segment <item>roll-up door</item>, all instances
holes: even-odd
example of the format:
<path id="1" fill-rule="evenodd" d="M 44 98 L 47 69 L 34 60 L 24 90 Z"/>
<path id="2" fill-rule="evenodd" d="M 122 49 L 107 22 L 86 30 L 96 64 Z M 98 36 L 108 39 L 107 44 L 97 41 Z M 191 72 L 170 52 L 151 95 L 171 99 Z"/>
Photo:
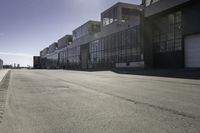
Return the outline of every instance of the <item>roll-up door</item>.
<path id="1" fill-rule="evenodd" d="M 185 51 L 185 67 L 190 68 L 200 68 L 200 34 L 196 34 L 198 35 L 193 35 L 185 37 L 185 49 L 184 47 Z"/>

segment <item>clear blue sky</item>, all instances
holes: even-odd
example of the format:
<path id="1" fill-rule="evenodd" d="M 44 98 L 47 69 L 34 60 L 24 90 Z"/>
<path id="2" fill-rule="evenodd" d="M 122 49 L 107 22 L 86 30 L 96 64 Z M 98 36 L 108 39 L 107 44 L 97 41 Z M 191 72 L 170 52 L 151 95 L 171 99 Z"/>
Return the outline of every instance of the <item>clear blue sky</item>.
<path id="1" fill-rule="evenodd" d="M 139 4 L 141 3 L 141 0 L 0 0 L 0 58 L 4 59 L 4 64 L 9 64 L 18 63 L 23 66 L 32 65 L 32 55 L 39 55 L 39 51 L 56 41 L 60 38 L 66 34 L 71 34 L 72 30 L 73 30 L 84 23 L 89 20 L 100 20 L 100 13 L 114 4 L 118 2 L 123 2 Z"/>

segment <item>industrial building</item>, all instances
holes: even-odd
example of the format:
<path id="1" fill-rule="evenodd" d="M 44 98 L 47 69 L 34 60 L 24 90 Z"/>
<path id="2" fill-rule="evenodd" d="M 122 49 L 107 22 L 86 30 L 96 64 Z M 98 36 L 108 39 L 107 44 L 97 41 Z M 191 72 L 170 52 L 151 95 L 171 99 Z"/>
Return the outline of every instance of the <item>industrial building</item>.
<path id="1" fill-rule="evenodd" d="M 143 0 L 144 10 L 144 21 L 145 25 L 144 36 L 145 36 L 144 41 L 145 52 L 144 57 L 146 64 L 146 66 L 150 67 L 159 68 L 200 68 L 200 9 L 200 2 L 195 0 Z"/>
<path id="2" fill-rule="evenodd" d="M 3 69 L 3 61 L 4 60 L 0 59 L 0 69 Z"/>
<path id="3" fill-rule="evenodd" d="M 78 69 L 102 69 L 128 67 L 144 67 L 143 54 L 142 36 L 141 31 L 142 6 L 124 3 L 118 3 L 113 6 L 105 11 L 101 13 L 101 21 L 89 21 L 84 24 L 73 31 L 72 40 L 69 35 L 68 35 L 60 39 L 57 44 L 55 43 L 46 48 L 40 52 L 42 68 L 55 68 Z M 64 46 L 59 48 L 58 46 Z"/>
<path id="4" fill-rule="evenodd" d="M 67 35 L 58 40 L 58 42 L 56 43 L 51 44 L 50 46 L 44 49 L 40 52 L 41 68 L 44 69 L 52 69 L 63 68 L 67 68 L 68 64 L 66 60 L 63 60 L 62 55 L 63 51 L 67 51 L 69 50 L 69 45 L 72 45 L 72 35 Z M 64 53 L 68 54 L 66 52 Z"/>
<path id="5" fill-rule="evenodd" d="M 101 21 L 89 21 L 79 27 L 72 32 L 72 35 L 67 35 L 60 39 L 59 39 L 57 43 L 54 43 L 40 52 L 41 62 L 41 68 L 54 69 L 58 68 L 69 69 L 101 69 L 124 68 L 200 68 L 200 25 L 199 27 L 200 19 L 200 2 L 193 0 L 143 0 L 142 4 L 138 5 L 123 3 L 118 3 L 101 13 Z"/>
<path id="6" fill-rule="evenodd" d="M 33 59 L 33 68 L 36 69 L 40 69 L 41 67 L 41 61 L 40 56 L 34 56 Z"/>

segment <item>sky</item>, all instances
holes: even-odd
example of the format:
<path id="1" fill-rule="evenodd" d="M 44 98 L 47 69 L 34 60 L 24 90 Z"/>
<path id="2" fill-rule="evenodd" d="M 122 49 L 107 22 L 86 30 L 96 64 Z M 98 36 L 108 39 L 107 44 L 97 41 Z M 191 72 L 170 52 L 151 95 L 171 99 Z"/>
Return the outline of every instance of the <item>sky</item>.
<path id="1" fill-rule="evenodd" d="M 60 38 L 67 34 L 72 34 L 72 31 L 89 20 L 100 20 L 100 13 L 108 8 L 118 2 L 123 2 L 136 4 L 140 4 L 142 0 L 0 0 L 0 58 L 4 60 L 4 64 L 19 64 L 22 66 L 32 65 L 32 59 L 34 55 L 39 55 L 39 52 L 44 48 L 55 42 Z"/>

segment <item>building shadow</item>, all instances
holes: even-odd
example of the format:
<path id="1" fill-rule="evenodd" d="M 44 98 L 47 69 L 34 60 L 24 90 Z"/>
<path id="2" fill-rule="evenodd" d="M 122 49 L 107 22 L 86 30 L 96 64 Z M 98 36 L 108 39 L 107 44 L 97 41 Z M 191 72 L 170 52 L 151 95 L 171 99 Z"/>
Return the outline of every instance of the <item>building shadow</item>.
<path id="1" fill-rule="evenodd" d="M 59 69 L 62 70 L 81 71 L 84 72 L 102 72 L 109 71 L 113 72 L 117 74 L 127 74 L 131 75 L 146 76 L 162 77 L 169 78 L 176 78 L 187 79 L 200 80 L 200 68 L 196 69 L 144 69 L 140 68 L 128 69 L 127 68 L 123 69 L 110 68 L 98 69 L 79 69 L 73 68 L 75 69 L 66 68 L 68 69 Z M 57 69 L 47 69 L 50 70 L 59 70 Z"/>
<path id="2" fill-rule="evenodd" d="M 171 78 L 175 78 L 190 79 L 199 80 L 200 78 L 200 69 L 127 69 L 129 70 L 125 69 L 113 69 L 112 71 L 119 74 L 127 74 L 134 75 L 149 76 L 162 77 Z"/>

